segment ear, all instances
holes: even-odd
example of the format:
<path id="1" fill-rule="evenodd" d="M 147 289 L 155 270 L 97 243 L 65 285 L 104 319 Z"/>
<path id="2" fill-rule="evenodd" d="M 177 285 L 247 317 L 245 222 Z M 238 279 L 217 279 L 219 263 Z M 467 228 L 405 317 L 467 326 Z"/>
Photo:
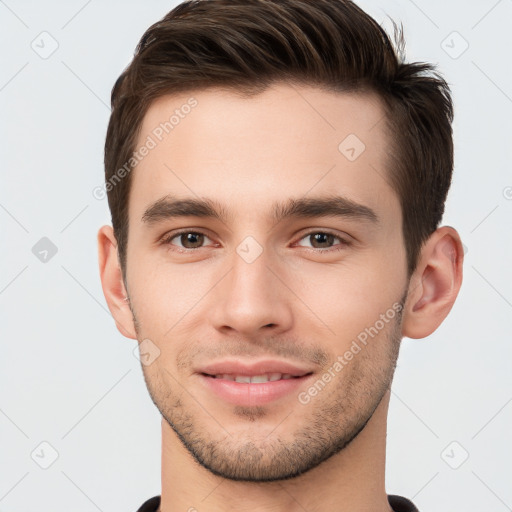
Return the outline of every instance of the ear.
<path id="1" fill-rule="evenodd" d="M 98 253 L 100 276 L 104 295 L 110 311 L 121 334 L 132 339 L 137 339 L 132 313 L 130 309 L 129 304 L 125 299 L 128 295 L 126 292 L 118 259 L 117 243 L 111 226 L 106 225 L 100 228 L 97 238 L 98 242 Z"/>
<path id="2" fill-rule="evenodd" d="M 461 287 L 463 260 L 464 255 L 462 243 L 456 230 L 447 225 L 436 230 L 423 245 L 418 260 L 418 264 L 410 279 L 402 326 L 402 335 L 411 338 L 423 338 L 434 332 L 450 312 Z"/>

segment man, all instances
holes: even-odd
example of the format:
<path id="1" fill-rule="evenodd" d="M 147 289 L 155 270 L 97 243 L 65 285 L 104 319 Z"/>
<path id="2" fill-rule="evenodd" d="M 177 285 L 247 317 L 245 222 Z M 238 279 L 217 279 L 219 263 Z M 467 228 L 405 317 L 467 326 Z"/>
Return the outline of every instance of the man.
<path id="1" fill-rule="evenodd" d="M 100 272 L 104 294 L 120 333 L 139 342 L 143 373 L 151 397 L 162 416 L 162 493 L 143 504 L 139 511 L 390 511 L 417 511 L 411 501 L 385 492 L 385 437 L 390 390 L 402 337 L 423 338 L 434 332 L 449 312 L 461 286 L 463 250 L 459 235 L 452 227 L 439 227 L 453 169 L 452 104 L 447 84 L 429 64 L 402 62 L 403 38 L 398 31 L 396 49 L 376 22 L 349 0 L 202 0 L 180 4 L 144 34 L 132 62 L 118 79 L 112 92 L 112 112 L 105 145 L 106 187 L 114 227 L 103 226 L 98 233 Z"/>

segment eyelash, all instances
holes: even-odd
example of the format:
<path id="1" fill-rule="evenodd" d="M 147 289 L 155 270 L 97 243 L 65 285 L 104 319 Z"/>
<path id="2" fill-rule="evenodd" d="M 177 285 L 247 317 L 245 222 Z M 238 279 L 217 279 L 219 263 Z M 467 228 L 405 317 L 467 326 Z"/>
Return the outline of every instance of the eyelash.
<path id="1" fill-rule="evenodd" d="M 351 242 L 328 230 L 313 230 L 304 234 L 298 241 L 300 241 L 314 234 L 322 234 L 331 235 L 340 241 L 339 247 L 320 249 L 312 247 L 303 247 L 317 253 L 330 253 L 339 251 L 351 245 Z M 159 243 L 162 245 L 172 246 L 171 241 L 182 234 L 199 234 L 209 238 L 207 234 L 201 231 L 197 231 L 188 229 L 185 229 L 180 231 L 168 233 L 162 237 Z M 205 247 L 191 248 L 183 248 L 178 246 L 170 250 L 182 253 L 189 253 L 203 248 Z"/>

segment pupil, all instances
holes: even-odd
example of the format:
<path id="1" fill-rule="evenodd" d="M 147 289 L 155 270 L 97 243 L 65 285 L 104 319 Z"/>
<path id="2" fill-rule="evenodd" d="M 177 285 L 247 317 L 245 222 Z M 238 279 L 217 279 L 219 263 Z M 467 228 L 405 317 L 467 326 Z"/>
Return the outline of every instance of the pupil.
<path id="1" fill-rule="evenodd" d="M 187 233 L 182 235 L 182 243 L 185 247 L 189 248 L 191 247 L 187 247 L 187 244 L 198 244 L 200 245 L 203 239 L 203 235 L 198 233 Z"/>
<path id="2" fill-rule="evenodd" d="M 325 233 L 318 233 L 313 235 L 315 242 L 319 242 L 320 244 L 324 243 L 331 242 L 334 237 L 333 235 Z"/>

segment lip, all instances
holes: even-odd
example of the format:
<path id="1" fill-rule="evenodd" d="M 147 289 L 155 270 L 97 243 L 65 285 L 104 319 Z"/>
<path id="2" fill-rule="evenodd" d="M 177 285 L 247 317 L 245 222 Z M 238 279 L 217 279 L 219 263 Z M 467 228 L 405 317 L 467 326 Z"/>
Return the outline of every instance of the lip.
<path id="1" fill-rule="evenodd" d="M 238 359 L 231 359 L 212 363 L 195 370 L 198 373 L 210 375 L 218 375 L 227 374 L 252 376 L 259 375 L 266 373 L 275 373 L 290 374 L 294 377 L 301 377 L 309 373 L 313 372 L 314 369 L 297 366 L 287 361 L 271 360 L 262 360 L 254 362 L 246 363 Z"/>
<path id="2" fill-rule="evenodd" d="M 223 400 L 234 405 L 253 406 L 266 404 L 295 392 L 314 376 L 314 371 L 309 368 L 301 367 L 286 361 L 272 360 L 264 360 L 248 363 L 244 362 L 239 359 L 232 359 L 212 363 L 196 370 L 202 384 L 207 390 L 214 393 Z M 232 381 L 214 377 L 222 374 L 254 376 L 266 373 L 272 373 L 291 374 L 292 378 L 260 383 L 248 383 Z"/>

